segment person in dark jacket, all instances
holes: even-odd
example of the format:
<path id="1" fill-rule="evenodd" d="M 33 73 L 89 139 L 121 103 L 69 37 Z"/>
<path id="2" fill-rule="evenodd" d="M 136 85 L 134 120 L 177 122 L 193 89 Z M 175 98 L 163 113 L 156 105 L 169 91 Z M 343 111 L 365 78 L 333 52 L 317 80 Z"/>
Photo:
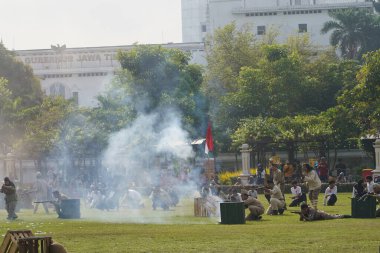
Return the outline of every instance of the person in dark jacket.
<path id="1" fill-rule="evenodd" d="M 4 179 L 4 183 L 1 188 L 0 192 L 5 194 L 5 200 L 6 208 L 8 215 L 7 219 L 10 220 L 14 220 L 18 218 L 18 217 L 15 212 L 16 207 L 17 203 L 17 197 L 15 184 L 8 178 L 10 177 L 5 177 Z"/>

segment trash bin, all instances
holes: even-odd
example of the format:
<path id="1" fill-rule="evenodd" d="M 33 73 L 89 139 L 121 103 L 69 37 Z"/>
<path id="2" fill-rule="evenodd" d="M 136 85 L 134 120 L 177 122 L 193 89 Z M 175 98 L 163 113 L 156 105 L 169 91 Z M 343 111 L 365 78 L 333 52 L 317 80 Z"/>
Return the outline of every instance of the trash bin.
<path id="1" fill-rule="evenodd" d="M 351 205 L 352 213 L 352 217 L 355 218 L 376 218 L 376 198 L 371 196 L 365 196 L 367 197 L 363 197 L 360 199 L 352 198 Z"/>
<path id="2" fill-rule="evenodd" d="M 79 219 L 80 217 L 80 199 L 64 199 L 66 200 L 61 200 L 61 213 L 60 218 L 69 219 Z"/>
<path id="3" fill-rule="evenodd" d="M 245 213 L 244 202 L 224 202 L 220 204 L 221 224 L 245 224 Z"/>

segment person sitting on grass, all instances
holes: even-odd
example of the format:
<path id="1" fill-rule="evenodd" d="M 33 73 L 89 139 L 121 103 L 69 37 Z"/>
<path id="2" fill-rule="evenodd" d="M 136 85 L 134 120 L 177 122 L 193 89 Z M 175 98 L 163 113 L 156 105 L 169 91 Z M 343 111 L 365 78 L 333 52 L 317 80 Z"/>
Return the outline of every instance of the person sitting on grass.
<path id="1" fill-rule="evenodd" d="M 367 194 L 367 188 L 365 183 L 363 179 L 360 179 L 353 187 L 352 199 L 353 198 L 360 198 L 366 194 Z"/>
<path id="2" fill-rule="evenodd" d="M 292 195 L 291 197 L 293 200 L 289 206 L 292 207 L 298 206 L 303 202 L 307 202 L 306 194 L 302 192 L 302 190 L 300 186 L 299 186 L 297 181 L 295 179 L 292 183 L 291 191 Z"/>
<path id="3" fill-rule="evenodd" d="M 251 220 L 259 220 L 263 217 L 261 215 L 263 214 L 265 210 L 264 207 L 260 201 L 253 197 L 248 195 L 248 191 L 244 189 L 242 190 L 241 191 L 241 197 L 244 203 L 245 208 L 248 208 L 250 212 L 246 218 L 244 219 L 248 221 Z"/>
<path id="4" fill-rule="evenodd" d="M 283 195 L 279 187 L 272 182 L 274 181 L 269 181 L 267 182 L 268 188 L 264 189 L 264 191 L 268 194 L 270 194 L 270 205 L 267 210 L 266 214 L 270 215 L 274 215 L 283 214 L 285 205 L 285 201 L 284 200 Z"/>
<path id="5" fill-rule="evenodd" d="M 347 218 L 351 218 L 351 216 L 349 215 L 340 215 L 336 214 L 336 215 L 329 214 L 321 210 L 317 210 L 311 207 L 310 207 L 306 204 L 302 204 L 301 207 L 301 212 L 299 212 L 300 217 L 300 221 L 310 221 L 323 220 L 336 219 Z"/>
<path id="6" fill-rule="evenodd" d="M 327 187 L 325 191 L 324 202 L 324 206 L 334 206 L 337 200 L 337 187 L 334 180 L 332 180 L 329 182 L 329 186 Z"/>

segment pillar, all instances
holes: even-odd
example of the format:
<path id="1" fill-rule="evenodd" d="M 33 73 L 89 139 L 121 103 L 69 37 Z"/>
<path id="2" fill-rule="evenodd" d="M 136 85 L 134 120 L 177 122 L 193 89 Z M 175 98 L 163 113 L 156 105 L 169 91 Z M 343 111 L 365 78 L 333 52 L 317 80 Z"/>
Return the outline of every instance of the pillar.
<path id="1" fill-rule="evenodd" d="M 375 142 L 373 146 L 374 146 L 375 152 L 375 158 L 376 166 L 375 170 L 372 171 L 374 179 L 378 177 L 380 177 L 380 140 L 378 137 Z"/>
<path id="2" fill-rule="evenodd" d="M 250 173 L 249 171 L 250 167 L 250 153 L 251 151 L 248 144 L 243 144 L 242 147 L 241 151 L 242 155 L 242 173 L 240 176 L 241 180 L 243 185 L 248 185 L 249 181 Z"/>

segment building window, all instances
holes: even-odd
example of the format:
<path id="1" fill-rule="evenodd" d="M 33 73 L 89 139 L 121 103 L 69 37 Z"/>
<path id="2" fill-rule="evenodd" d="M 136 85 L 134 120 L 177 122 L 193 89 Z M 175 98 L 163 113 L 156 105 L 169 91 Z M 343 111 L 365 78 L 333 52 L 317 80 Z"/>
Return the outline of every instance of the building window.
<path id="1" fill-rule="evenodd" d="M 301 0 L 295 0 L 295 5 L 301 5 Z"/>
<path id="2" fill-rule="evenodd" d="M 257 26 L 257 35 L 264 35 L 265 33 L 265 26 Z"/>
<path id="3" fill-rule="evenodd" d="M 207 32 L 207 26 L 206 25 L 202 25 L 201 29 L 202 27 L 202 32 Z"/>
<path id="4" fill-rule="evenodd" d="M 59 83 L 55 83 L 50 86 L 49 91 L 51 96 L 60 96 L 64 98 L 65 98 L 65 86 L 63 84 Z"/>
<path id="5" fill-rule="evenodd" d="M 307 24 L 301 24 L 297 25 L 299 26 L 299 33 L 306 33 L 307 31 Z"/>
<path id="6" fill-rule="evenodd" d="M 79 92 L 73 92 L 72 94 L 72 98 L 75 104 L 78 105 L 79 103 Z"/>

